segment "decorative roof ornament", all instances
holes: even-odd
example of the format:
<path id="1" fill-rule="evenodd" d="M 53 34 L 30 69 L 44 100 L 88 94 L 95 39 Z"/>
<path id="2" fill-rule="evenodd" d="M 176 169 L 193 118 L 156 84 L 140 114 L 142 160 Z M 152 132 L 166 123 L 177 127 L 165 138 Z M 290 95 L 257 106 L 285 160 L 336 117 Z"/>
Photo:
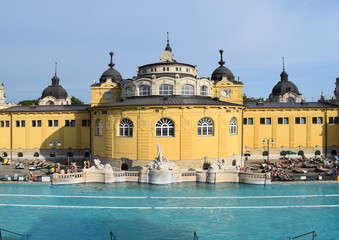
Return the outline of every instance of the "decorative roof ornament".
<path id="1" fill-rule="evenodd" d="M 111 69 L 112 68 L 116 65 L 113 63 L 113 57 L 114 53 L 112 52 L 108 53 L 110 54 L 111 61 L 110 62 L 108 65 Z"/>
<path id="2" fill-rule="evenodd" d="M 221 49 L 219 50 L 220 54 L 220 58 L 221 58 L 219 62 L 218 62 L 222 67 L 225 63 L 225 61 L 223 61 L 223 50 Z"/>
<path id="3" fill-rule="evenodd" d="M 161 53 L 160 58 L 161 62 L 175 62 L 173 52 L 172 54 L 172 50 L 169 44 L 169 34 L 167 31 L 167 45 L 164 51 Z"/>
<path id="4" fill-rule="evenodd" d="M 170 47 L 169 40 L 169 32 L 167 32 L 167 45 L 165 49 L 165 51 L 169 51 L 172 52 L 172 48 Z"/>
<path id="5" fill-rule="evenodd" d="M 52 86 L 59 86 L 59 82 L 60 80 L 57 75 L 57 62 L 55 62 L 55 74 L 51 80 L 52 80 Z"/>
<path id="6" fill-rule="evenodd" d="M 283 66 L 283 70 L 281 74 L 280 73 L 281 79 L 281 81 L 288 81 L 288 75 L 286 71 L 285 70 L 284 57 L 282 57 Z"/>
<path id="7" fill-rule="evenodd" d="M 57 62 L 55 62 L 55 76 L 57 76 Z"/>

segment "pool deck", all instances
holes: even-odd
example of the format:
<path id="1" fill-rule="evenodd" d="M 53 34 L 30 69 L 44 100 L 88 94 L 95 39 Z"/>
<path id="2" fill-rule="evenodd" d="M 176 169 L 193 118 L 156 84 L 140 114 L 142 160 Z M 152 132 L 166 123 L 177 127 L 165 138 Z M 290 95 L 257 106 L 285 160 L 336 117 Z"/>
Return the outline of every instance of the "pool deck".
<path id="1" fill-rule="evenodd" d="M 15 169 L 14 164 L 9 165 L 0 165 L 0 183 L 6 183 L 11 184 L 9 183 L 32 184 L 52 184 L 49 182 L 42 182 L 41 177 L 50 177 L 52 180 L 52 175 L 48 173 L 48 169 L 39 169 L 31 172 L 35 173 L 40 176 L 40 181 L 2 181 L 2 180 L 6 174 L 13 179 L 14 174 L 18 174 L 19 177 L 24 177 L 28 175 L 30 171 L 27 166 L 23 169 Z M 298 184 L 302 183 L 306 184 L 319 183 L 339 183 L 334 175 L 331 180 L 322 172 L 323 180 L 316 180 L 317 176 L 318 176 L 318 172 L 314 172 L 313 169 L 304 169 L 309 171 L 305 174 L 300 174 L 294 173 L 290 170 L 286 170 L 286 173 L 290 174 L 294 177 L 294 181 L 272 181 L 272 184 Z M 263 161 L 258 159 L 251 159 L 247 161 L 247 165 L 258 170 L 253 172 L 261 172 L 260 165 Z M 273 162 L 283 161 L 279 159 L 271 159 L 270 162 L 275 163 Z M 307 178 L 304 180 L 300 180 L 300 176 L 304 176 Z M 52 164 L 54 163 L 49 163 Z"/>

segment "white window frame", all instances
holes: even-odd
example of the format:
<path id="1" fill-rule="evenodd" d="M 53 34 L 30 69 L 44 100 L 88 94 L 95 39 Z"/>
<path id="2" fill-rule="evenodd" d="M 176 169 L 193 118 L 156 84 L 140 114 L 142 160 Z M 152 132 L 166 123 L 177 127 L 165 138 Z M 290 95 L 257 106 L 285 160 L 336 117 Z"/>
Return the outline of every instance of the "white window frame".
<path id="1" fill-rule="evenodd" d="M 183 95 L 194 95 L 194 86 L 189 84 L 186 84 L 182 86 L 181 93 Z"/>
<path id="2" fill-rule="evenodd" d="M 163 84 L 159 86 L 159 95 L 173 95 L 173 85 L 167 84 Z"/>
<path id="3" fill-rule="evenodd" d="M 128 137 L 133 137 L 133 123 L 130 119 L 124 118 L 126 119 L 122 119 L 119 125 L 119 136 Z"/>
<path id="4" fill-rule="evenodd" d="M 155 131 L 157 132 L 155 133 L 156 137 L 174 137 L 175 135 L 175 127 L 174 123 L 171 119 L 167 118 L 161 118 L 156 124 Z"/>
<path id="5" fill-rule="evenodd" d="M 139 88 L 139 96 L 150 96 L 151 94 L 151 90 L 149 85 L 141 85 Z"/>
<path id="6" fill-rule="evenodd" d="M 101 120 L 97 120 L 96 129 L 96 136 L 102 136 L 103 134 L 102 130 L 103 130 L 102 120 L 101 122 Z"/>
<path id="7" fill-rule="evenodd" d="M 213 136 L 214 128 L 212 119 L 205 117 L 198 121 L 198 136 Z"/>
<path id="8" fill-rule="evenodd" d="M 237 123 L 235 118 L 232 118 L 229 123 L 230 131 L 230 135 L 237 135 Z"/>
<path id="9" fill-rule="evenodd" d="M 204 85 L 200 87 L 200 95 L 203 96 L 207 96 L 208 94 L 208 87 Z"/>

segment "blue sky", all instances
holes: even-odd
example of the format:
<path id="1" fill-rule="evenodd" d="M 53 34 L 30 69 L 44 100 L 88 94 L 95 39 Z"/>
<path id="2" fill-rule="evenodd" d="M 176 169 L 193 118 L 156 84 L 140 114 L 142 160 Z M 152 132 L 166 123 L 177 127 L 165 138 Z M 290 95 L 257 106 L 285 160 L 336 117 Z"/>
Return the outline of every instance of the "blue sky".
<path id="1" fill-rule="evenodd" d="M 285 67 L 291 81 L 295 83 L 307 101 L 316 101 L 320 96 L 322 89 L 327 99 L 334 96 L 335 80 L 339 75 L 339 1 L 322 0 L 280 0 L 200 1 L 196 0 L 166 1 L 156 0 L 135 1 L 121 0 L 81 1 L 77 0 L 39 1 L 14 0 L 0 2 L 0 82 L 5 85 L 7 101 L 16 102 L 26 99 L 36 99 L 40 97 L 43 89 L 49 85 L 54 74 L 54 64 L 58 61 L 58 74 L 61 84 L 68 92 L 69 96 L 75 96 L 89 104 L 91 97 L 90 86 L 108 67 L 110 50 L 114 52 L 115 67 L 125 79 L 136 75 L 136 67 L 159 61 L 159 57 L 166 45 L 166 31 L 170 32 L 170 41 L 176 61 L 197 65 L 199 77 L 210 77 L 214 69 L 218 67 L 219 49 L 223 49 L 226 65 L 236 77 L 240 76 L 245 85 L 243 90 L 247 96 L 268 98 L 274 85 L 279 81 L 282 68 L 282 57 L 285 56 Z"/>

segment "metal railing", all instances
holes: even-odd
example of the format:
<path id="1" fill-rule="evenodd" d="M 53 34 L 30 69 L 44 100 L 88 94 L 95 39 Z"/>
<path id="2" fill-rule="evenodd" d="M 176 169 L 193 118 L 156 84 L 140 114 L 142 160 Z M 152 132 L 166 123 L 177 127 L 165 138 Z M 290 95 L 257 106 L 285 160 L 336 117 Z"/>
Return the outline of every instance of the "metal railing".
<path id="1" fill-rule="evenodd" d="M 315 231 L 311 231 L 313 232 L 310 232 L 303 234 L 299 236 L 293 237 L 289 237 L 286 239 L 292 240 L 290 239 L 295 239 L 305 236 L 312 234 L 312 240 L 314 240 L 317 235 L 317 232 Z"/>
<path id="2" fill-rule="evenodd" d="M 15 233 L 15 232 L 0 228 L 0 240 L 4 240 L 2 236 L 2 231 L 12 234 L 22 237 L 22 239 L 26 239 L 29 240 L 29 238 L 31 235 L 32 234 L 25 235 L 17 233 Z"/>

